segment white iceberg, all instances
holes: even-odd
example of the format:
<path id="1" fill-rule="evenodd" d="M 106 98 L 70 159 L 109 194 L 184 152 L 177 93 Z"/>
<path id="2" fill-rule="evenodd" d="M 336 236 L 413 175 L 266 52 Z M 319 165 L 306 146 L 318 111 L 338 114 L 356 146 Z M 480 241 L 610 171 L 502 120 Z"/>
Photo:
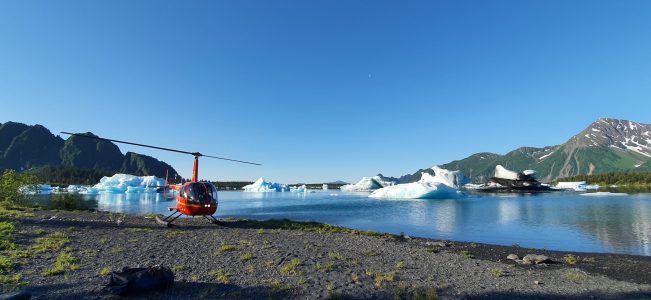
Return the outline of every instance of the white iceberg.
<path id="1" fill-rule="evenodd" d="M 584 192 L 587 190 L 587 185 L 585 181 L 579 181 L 577 182 L 559 182 L 553 187 L 556 189 L 568 190 Z"/>
<path id="2" fill-rule="evenodd" d="M 303 186 L 294 186 L 290 187 L 290 190 L 291 192 L 304 193 L 307 191 L 306 185 L 301 185 Z"/>
<path id="3" fill-rule="evenodd" d="M 584 192 L 588 190 L 595 190 L 599 189 L 599 185 L 589 185 L 584 181 L 579 181 L 577 182 L 558 182 L 554 188 L 554 189 L 571 190 L 575 191 Z"/>
<path id="4" fill-rule="evenodd" d="M 101 178 L 100 182 L 92 187 L 79 187 L 78 193 L 83 194 L 110 193 L 152 193 L 157 192 L 158 188 L 165 185 L 165 180 L 154 176 L 137 176 L 126 174 L 116 174 L 112 176 Z M 73 190 L 78 187 L 73 186 Z M 71 187 L 69 186 L 69 193 Z"/>
<path id="5" fill-rule="evenodd" d="M 507 169 L 500 165 L 497 165 L 495 169 L 495 173 L 494 177 L 511 180 L 518 180 L 519 177 L 517 172 L 512 171 Z"/>
<path id="6" fill-rule="evenodd" d="M 90 195 L 96 195 L 100 193 L 99 189 L 98 189 L 94 187 L 88 187 L 84 186 L 79 192 L 79 194 Z"/>
<path id="7" fill-rule="evenodd" d="M 628 194 L 626 193 L 622 193 L 604 192 L 595 192 L 591 193 L 583 193 L 579 195 L 584 196 L 590 196 L 594 197 L 609 196 L 628 196 Z"/>
<path id="8" fill-rule="evenodd" d="M 245 186 L 242 189 L 246 192 L 279 192 L 290 191 L 289 185 L 276 183 L 266 181 L 261 177 L 253 183 Z"/>
<path id="9" fill-rule="evenodd" d="M 348 192 L 352 192 L 371 191 L 394 185 L 394 182 L 386 180 L 379 176 L 375 176 L 371 177 L 364 177 L 358 182 L 354 184 L 348 184 L 340 187 L 340 190 Z"/>
<path id="10" fill-rule="evenodd" d="M 388 186 L 377 190 L 370 194 L 369 197 L 376 198 L 433 199 L 444 199 L 464 197 L 464 194 L 457 189 L 467 182 L 461 171 L 451 171 L 434 166 L 433 168 L 435 175 L 433 176 L 428 173 L 422 173 L 421 179 L 417 182 Z"/>

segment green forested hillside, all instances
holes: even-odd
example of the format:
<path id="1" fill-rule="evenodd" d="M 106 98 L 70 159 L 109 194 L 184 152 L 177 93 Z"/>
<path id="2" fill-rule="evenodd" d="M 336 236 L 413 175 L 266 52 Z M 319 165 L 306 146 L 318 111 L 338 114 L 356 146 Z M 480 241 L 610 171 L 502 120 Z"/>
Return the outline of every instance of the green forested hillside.
<path id="1" fill-rule="evenodd" d="M 117 146 L 111 142 L 72 136 L 65 140 L 53 134 L 46 128 L 40 125 L 32 126 L 14 122 L 7 122 L 0 125 L 0 170 L 11 169 L 21 171 L 34 169 L 49 182 L 68 183 L 86 183 L 86 179 L 90 177 L 94 182 L 103 176 L 121 172 L 140 176 L 153 175 L 163 178 L 168 170 L 170 178 L 180 177 L 176 170 L 168 164 L 149 156 L 129 152 L 124 156 Z M 69 176 L 69 180 L 65 180 L 66 176 Z"/>

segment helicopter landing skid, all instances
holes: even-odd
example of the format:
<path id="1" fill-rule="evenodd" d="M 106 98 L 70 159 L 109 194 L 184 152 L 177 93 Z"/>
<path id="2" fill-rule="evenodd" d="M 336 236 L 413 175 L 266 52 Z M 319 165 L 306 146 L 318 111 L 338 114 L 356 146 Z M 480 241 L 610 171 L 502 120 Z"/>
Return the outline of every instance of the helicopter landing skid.
<path id="1" fill-rule="evenodd" d="M 172 226 L 172 222 L 176 220 L 178 218 L 184 214 L 180 212 L 180 211 L 174 208 L 169 208 L 169 210 L 173 212 L 172 213 L 162 219 L 160 219 L 157 215 L 156 220 L 159 224 L 169 227 Z M 212 215 L 203 215 L 204 218 L 207 219 L 210 223 L 220 225 L 224 225 L 225 223 L 217 219 Z"/>
<path id="2" fill-rule="evenodd" d="M 173 208 L 169 208 L 170 211 L 174 211 L 171 214 L 161 219 L 157 216 L 156 219 L 157 223 L 158 223 L 167 227 L 170 227 L 172 222 L 182 215 L 183 214 L 179 211 Z"/>
<path id="3" fill-rule="evenodd" d="M 207 215 L 202 216 L 205 218 L 211 223 L 218 225 L 224 225 L 225 223 L 217 219 L 212 215 L 207 216 Z"/>

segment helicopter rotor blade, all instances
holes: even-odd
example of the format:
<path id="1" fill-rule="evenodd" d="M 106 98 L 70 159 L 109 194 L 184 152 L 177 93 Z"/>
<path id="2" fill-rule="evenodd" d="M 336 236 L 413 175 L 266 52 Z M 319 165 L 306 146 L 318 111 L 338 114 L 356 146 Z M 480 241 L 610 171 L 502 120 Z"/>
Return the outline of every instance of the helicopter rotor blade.
<path id="1" fill-rule="evenodd" d="M 261 166 L 261 164 L 257 163 L 250 162 L 238 160 L 226 158 L 213 156 L 207 155 L 201 155 L 205 157 L 218 159 L 230 161 L 243 163 L 248 164 Z"/>
<path id="2" fill-rule="evenodd" d="M 243 163 L 248 164 L 257 165 L 261 165 L 261 164 L 250 162 L 232 159 L 220 157 L 201 154 L 200 152 L 192 152 L 179 150 L 168 148 L 149 145 L 136 143 L 125 141 L 118 140 L 99 137 L 91 136 L 83 134 L 74 133 L 66 132 L 61 132 L 61 133 L 70 135 L 75 136 L 93 139 L 105 141 L 120 143 L 137 146 L 150 148 L 168 151 L 192 155 L 196 157 L 206 157 L 224 160 Z"/>

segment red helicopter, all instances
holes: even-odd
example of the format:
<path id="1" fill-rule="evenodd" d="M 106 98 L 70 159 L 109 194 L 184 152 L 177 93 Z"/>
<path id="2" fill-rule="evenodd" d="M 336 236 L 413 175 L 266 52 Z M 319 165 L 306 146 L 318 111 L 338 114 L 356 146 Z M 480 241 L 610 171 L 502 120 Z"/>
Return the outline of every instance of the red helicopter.
<path id="1" fill-rule="evenodd" d="M 202 154 L 198 152 L 191 152 L 130 142 L 98 137 L 83 134 L 64 132 L 61 133 L 80 137 L 139 146 L 180 153 L 194 155 L 194 163 L 192 177 L 191 181 L 178 185 L 167 185 L 167 173 L 165 186 L 158 186 L 164 188 L 164 194 L 167 188 L 178 191 L 179 195 L 176 198 L 177 204 L 175 208 L 171 207 L 168 209 L 173 212 L 161 220 L 157 216 L 157 222 L 168 225 L 182 215 L 193 216 L 202 216 L 211 222 L 217 224 L 221 223 L 212 215 L 216 212 L 218 204 L 217 190 L 212 183 L 198 181 L 198 163 L 199 157 L 205 157 L 255 165 L 261 165 L 261 164 L 250 162 Z"/>

